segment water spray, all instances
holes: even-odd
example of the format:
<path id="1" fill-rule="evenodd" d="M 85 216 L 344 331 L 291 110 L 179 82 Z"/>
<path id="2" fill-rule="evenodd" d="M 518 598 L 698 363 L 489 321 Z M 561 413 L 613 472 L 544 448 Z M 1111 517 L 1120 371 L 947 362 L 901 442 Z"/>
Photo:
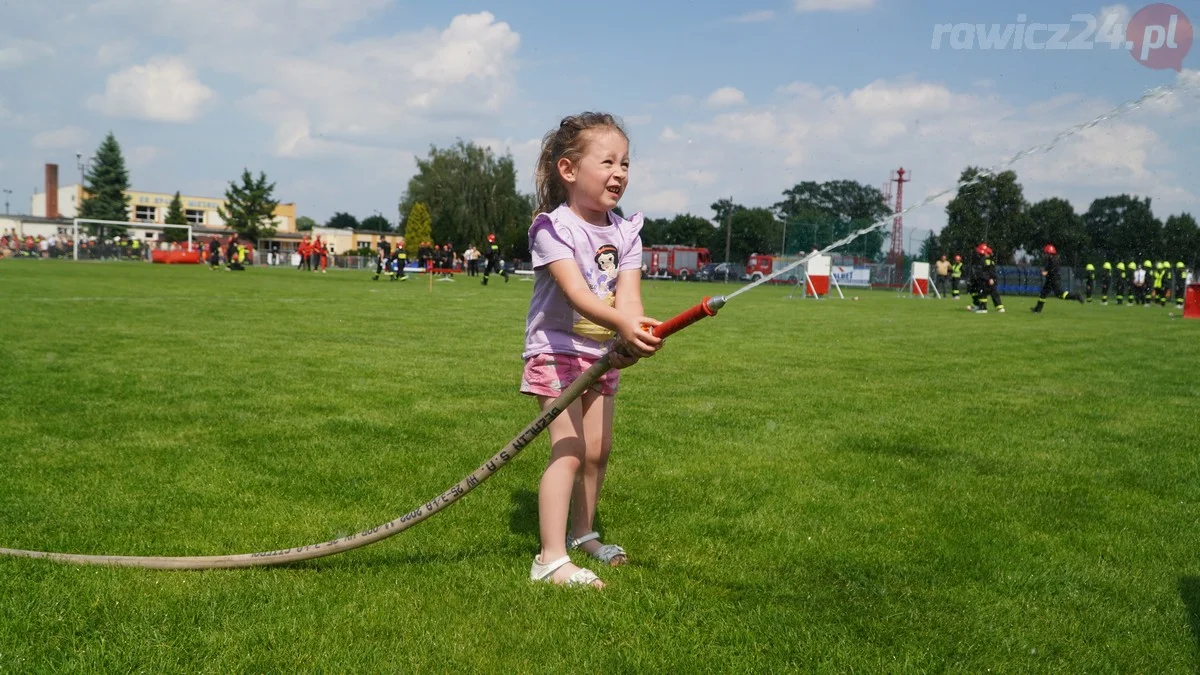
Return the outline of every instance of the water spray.
<path id="1" fill-rule="evenodd" d="M 605 355 L 581 375 L 536 418 L 505 446 L 473 472 L 437 496 L 400 517 L 364 531 L 328 541 L 273 551 L 220 556 L 127 556 L 60 553 L 4 548 L 0 548 L 0 555 L 46 559 L 65 563 L 179 570 L 244 568 L 292 563 L 333 555 L 365 546 L 396 535 L 427 519 L 456 502 L 503 467 L 533 441 L 575 400 L 612 368 L 609 355 Z M 734 298 L 805 263 L 815 255 L 831 251 L 883 226 L 894 218 L 929 204 L 951 193 L 995 175 L 1029 155 L 1048 151 L 1069 137 L 1138 108 L 1150 101 L 1162 99 L 1180 89 L 1200 89 L 1200 81 L 1183 81 L 1150 89 L 1136 99 L 1124 103 L 1087 122 L 1065 129 L 1048 142 L 1024 150 L 973 177 L 930 195 L 923 200 L 845 237 L 723 297 L 708 298 L 651 330 L 657 337 L 664 338 L 716 313 Z"/>

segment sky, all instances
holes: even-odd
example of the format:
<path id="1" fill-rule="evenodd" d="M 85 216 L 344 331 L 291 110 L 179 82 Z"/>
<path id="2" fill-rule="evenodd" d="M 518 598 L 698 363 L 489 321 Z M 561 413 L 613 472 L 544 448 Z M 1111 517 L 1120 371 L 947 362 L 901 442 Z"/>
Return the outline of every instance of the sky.
<path id="1" fill-rule="evenodd" d="M 459 138 L 511 153 L 519 170 L 519 190 L 533 192 L 532 169 L 542 135 L 567 114 L 600 109 L 622 117 L 631 140 L 632 170 L 622 209 L 661 218 L 687 212 L 711 218 L 710 204 L 723 197 L 748 206 L 771 206 L 797 181 L 851 179 L 881 187 L 898 167 L 907 170 L 906 206 L 951 186 L 966 166 L 988 167 L 1162 84 L 1179 89 L 1116 119 L 1105 121 L 1013 166 L 1029 200 L 1066 197 L 1081 214 L 1096 197 L 1125 193 L 1150 197 L 1157 216 L 1200 211 L 1200 189 L 1194 169 L 1200 145 L 1200 49 L 1151 51 L 1150 65 L 1100 39 L 1136 22 L 1143 5 L 1053 1 L 969 3 L 934 0 L 788 0 L 753 2 L 610 0 L 604 3 L 350 0 L 0 0 L 0 188 L 9 189 L 13 212 L 28 212 L 33 193 L 43 189 L 43 164 L 58 163 L 62 185 L 78 182 L 77 152 L 88 158 L 110 130 L 123 147 L 133 189 L 219 198 L 245 167 L 276 182 L 275 197 L 321 223 L 341 210 L 362 218 L 378 213 L 396 222 L 398 204 L 418 158 Z M 905 215 L 908 250 L 945 225 L 944 199 Z M 1032 33 L 1022 48 L 973 39 L 976 25 Z M 1183 15 L 1200 22 L 1200 2 L 1179 2 Z M 1154 60 L 1170 52 L 1180 72 Z"/>

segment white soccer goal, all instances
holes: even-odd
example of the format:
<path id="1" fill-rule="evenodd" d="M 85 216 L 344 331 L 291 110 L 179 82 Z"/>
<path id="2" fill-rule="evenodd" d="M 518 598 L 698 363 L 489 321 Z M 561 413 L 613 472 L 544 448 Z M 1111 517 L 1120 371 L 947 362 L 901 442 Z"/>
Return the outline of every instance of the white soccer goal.
<path id="1" fill-rule="evenodd" d="M 73 222 L 72 234 L 73 248 L 73 259 L 77 261 L 79 257 L 79 246 L 80 224 L 110 225 L 126 229 L 130 228 L 161 232 L 165 232 L 167 228 L 186 229 L 188 246 L 191 251 L 193 244 L 193 225 L 184 225 L 115 221 L 95 219 L 75 218 Z"/>

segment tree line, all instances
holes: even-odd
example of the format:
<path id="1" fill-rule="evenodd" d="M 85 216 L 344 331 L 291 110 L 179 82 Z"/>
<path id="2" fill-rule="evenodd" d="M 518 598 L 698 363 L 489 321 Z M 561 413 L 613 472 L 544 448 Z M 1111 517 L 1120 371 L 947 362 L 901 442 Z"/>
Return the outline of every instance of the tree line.
<path id="1" fill-rule="evenodd" d="M 1025 257 L 1035 255 L 1047 244 L 1054 243 L 1066 265 L 1078 266 L 1090 263 L 1154 260 L 1183 261 L 1193 267 L 1200 257 L 1200 230 L 1194 217 L 1186 212 L 1169 216 L 1164 222 L 1153 215 L 1150 199 L 1124 194 L 1096 198 L 1082 215 L 1065 199 L 1053 197 L 1030 204 L 1024 199 L 1022 186 L 1012 170 L 988 176 L 979 167 L 967 167 L 960 176 L 960 182 L 972 181 L 959 190 L 947 206 L 947 224 L 940 233 L 930 235 L 922 244 L 920 259 L 933 261 L 942 255 L 963 254 L 985 240 L 996 253 L 996 259 L 1005 263 L 1022 262 Z"/>
<path id="2" fill-rule="evenodd" d="M 641 235 L 644 245 L 683 245 L 709 248 L 715 259 L 722 259 L 728 246 L 731 260 L 742 260 L 752 253 L 783 252 L 790 254 L 822 247 L 891 213 L 880 190 L 854 181 L 841 180 L 822 183 L 802 182 L 783 192 L 781 201 L 769 207 L 748 207 L 723 198 L 711 204 L 712 219 L 688 213 L 668 218 L 647 218 Z M 512 154 L 497 155 L 491 150 L 460 140 L 448 148 L 431 147 L 428 156 L 417 160 L 417 172 L 409 181 L 398 207 L 404 217 L 400 230 L 407 233 L 409 214 L 418 203 L 427 206 L 432 220 L 432 242 L 481 243 L 488 233 L 494 233 L 507 256 L 528 259 L 527 233 L 534 206 L 534 196 L 518 191 Z M 880 257 L 884 235 L 874 231 L 838 251 L 874 259 Z"/>

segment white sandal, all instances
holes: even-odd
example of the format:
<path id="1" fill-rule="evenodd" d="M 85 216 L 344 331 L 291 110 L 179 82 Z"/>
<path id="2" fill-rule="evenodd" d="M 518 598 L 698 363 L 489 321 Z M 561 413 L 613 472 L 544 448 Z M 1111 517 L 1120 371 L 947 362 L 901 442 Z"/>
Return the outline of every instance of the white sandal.
<path id="1" fill-rule="evenodd" d="M 564 556 L 549 563 L 540 563 L 540 556 L 535 556 L 531 568 L 530 579 L 534 581 L 555 583 L 552 578 L 553 573 L 566 564 L 570 563 L 570 556 Z M 564 581 L 561 585 L 574 586 L 589 586 L 601 580 L 591 571 L 585 568 L 580 568 Z"/>
<path id="2" fill-rule="evenodd" d="M 628 561 L 628 556 L 625 550 L 621 546 L 610 544 L 604 544 L 594 552 L 590 553 L 592 557 L 610 566 L 614 566 L 613 559 L 620 557 L 625 558 L 626 562 Z M 582 544 L 591 541 L 599 539 L 600 536 L 598 532 L 592 531 L 581 536 L 575 539 L 567 538 L 567 546 L 568 550 L 577 548 Z M 619 565 L 623 563 L 615 563 Z"/>

